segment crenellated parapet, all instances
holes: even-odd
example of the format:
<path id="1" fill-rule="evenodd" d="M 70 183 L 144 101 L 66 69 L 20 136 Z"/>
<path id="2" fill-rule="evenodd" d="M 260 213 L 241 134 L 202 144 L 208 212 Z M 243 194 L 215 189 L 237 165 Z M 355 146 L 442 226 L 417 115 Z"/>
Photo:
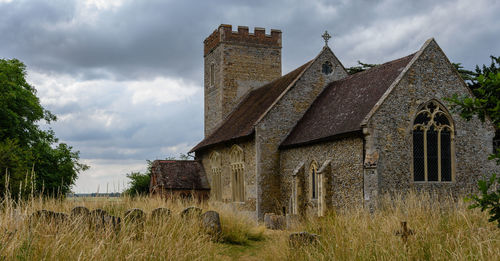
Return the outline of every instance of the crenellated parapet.
<path id="1" fill-rule="evenodd" d="M 248 26 L 238 26 L 238 31 L 232 31 L 232 26 L 225 24 L 221 24 L 213 33 L 204 40 L 204 55 L 206 55 L 213 51 L 220 43 L 229 43 L 234 44 L 253 45 L 267 47 L 281 48 L 282 44 L 282 34 L 280 30 L 272 29 L 270 34 L 265 34 L 265 28 L 255 27 L 254 29 L 254 33 L 250 33 Z"/>

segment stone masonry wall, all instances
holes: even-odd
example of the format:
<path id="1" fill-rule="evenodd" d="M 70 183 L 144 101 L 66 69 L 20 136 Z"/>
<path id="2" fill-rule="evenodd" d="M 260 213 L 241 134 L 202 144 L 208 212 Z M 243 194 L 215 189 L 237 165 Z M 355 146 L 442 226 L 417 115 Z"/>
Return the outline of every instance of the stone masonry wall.
<path id="1" fill-rule="evenodd" d="M 316 144 L 283 150 L 281 152 L 280 167 L 281 179 L 281 198 L 280 203 L 287 208 L 287 213 L 289 208 L 292 189 L 293 179 L 292 174 L 298 165 L 303 162 L 305 171 L 298 175 L 300 196 L 298 205 L 300 214 L 311 213 L 317 213 L 317 199 L 312 199 L 309 197 L 311 188 L 309 173 L 310 164 L 315 160 L 318 164 L 319 169 L 325 161 L 330 160 L 330 167 L 328 173 L 321 173 L 325 176 L 326 183 L 324 187 L 326 191 L 325 196 L 325 205 L 326 209 L 336 208 L 357 207 L 361 206 L 363 202 L 363 140 L 359 137 L 352 137 L 329 142 L 324 142 Z"/>
<path id="2" fill-rule="evenodd" d="M 250 212 L 251 216 L 255 217 L 256 205 L 256 178 L 255 157 L 256 153 L 254 140 L 250 141 L 242 142 L 236 144 L 242 148 L 244 153 L 244 160 L 245 164 L 244 169 L 245 185 L 244 183 L 245 199 L 246 199 L 244 203 L 233 203 L 232 199 L 230 156 L 231 148 L 235 143 L 232 143 L 218 145 L 200 153 L 197 157 L 199 157 L 205 170 L 209 183 L 213 185 L 212 178 L 212 174 L 210 160 L 210 156 L 213 151 L 219 152 L 221 157 L 222 191 L 222 202 L 233 205 L 235 207 L 240 210 Z"/>
<path id="3" fill-rule="evenodd" d="M 476 187 L 477 181 L 483 174 L 488 173 L 499 172 L 500 168 L 486 158 L 492 151 L 492 139 L 494 135 L 494 130 L 491 124 L 480 122 L 477 118 L 467 122 L 455 113 L 451 113 L 455 127 L 455 158 L 456 170 L 455 177 L 452 182 L 413 182 L 413 166 L 412 123 L 419 106 L 433 99 L 438 100 L 443 105 L 449 109 L 448 103 L 443 99 L 456 93 L 463 94 L 469 93 L 463 82 L 455 72 L 452 66 L 436 43 L 432 40 L 402 79 L 378 109 L 367 125 L 367 152 L 377 150 L 380 155 L 376 168 L 378 184 L 373 184 L 382 193 L 400 191 L 406 191 L 410 189 L 429 190 L 462 194 Z"/>
<path id="4" fill-rule="evenodd" d="M 257 156 L 257 208 L 259 220 L 263 218 L 264 213 L 269 212 L 277 212 L 281 211 L 279 202 L 281 197 L 280 186 L 280 157 L 278 147 L 319 94 L 329 82 L 343 78 L 347 76 L 345 69 L 334 55 L 329 48 L 324 48 L 317 58 L 294 85 L 255 127 L 256 131 L 255 137 Z M 322 65 L 325 61 L 329 61 L 333 66 L 333 72 L 327 76 L 322 73 Z"/>
<path id="5" fill-rule="evenodd" d="M 281 31 L 272 29 L 270 35 L 265 35 L 265 29 L 261 28 L 255 28 L 253 34 L 249 32 L 248 27 L 239 26 L 237 32 L 233 32 L 231 25 L 222 25 L 204 41 L 205 53 L 205 136 L 208 136 L 226 117 L 249 91 L 270 82 L 275 79 L 281 77 Z M 210 86 L 210 69 L 213 62 L 215 70 L 215 86 Z"/>
<path id="6" fill-rule="evenodd" d="M 222 70 L 222 48 L 218 48 L 205 57 L 204 62 L 204 125 L 204 131 L 205 137 L 213 131 L 215 127 L 222 119 L 222 110 L 220 109 L 222 101 L 222 74 L 220 73 Z M 214 77 L 215 75 L 214 85 L 210 85 L 210 69 L 212 63 L 215 71 Z"/>

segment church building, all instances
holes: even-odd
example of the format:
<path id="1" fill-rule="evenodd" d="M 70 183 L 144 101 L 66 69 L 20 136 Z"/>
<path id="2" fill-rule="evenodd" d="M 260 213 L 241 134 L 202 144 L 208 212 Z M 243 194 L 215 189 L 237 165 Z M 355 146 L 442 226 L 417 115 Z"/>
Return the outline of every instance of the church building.
<path id="1" fill-rule="evenodd" d="M 201 165 L 210 185 L 210 198 L 228 204 L 261 220 L 267 212 L 303 215 L 310 212 L 321 217 L 328 209 L 350 207 L 375 207 L 378 197 L 386 193 L 405 192 L 411 190 L 444 192 L 459 195 L 472 191 L 483 174 L 499 171 L 499 167 L 486 159 L 493 151 L 494 126 L 490 121 L 482 122 L 475 118 L 468 122 L 451 111 L 445 98 L 458 94 L 473 95 L 434 39 L 429 39 L 414 53 L 379 65 L 365 71 L 350 75 L 326 43 L 317 56 L 282 76 L 281 61 L 282 31 L 272 29 L 268 35 L 263 28 L 255 28 L 252 34 L 247 27 L 239 26 L 234 32 L 231 25 L 220 25 L 204 42 L 204 128 L 205 138 L 190 151 L 195 153 L 195 161 Z M 325 33 L 324 37 L 327 44 L 329 36 Z"/>

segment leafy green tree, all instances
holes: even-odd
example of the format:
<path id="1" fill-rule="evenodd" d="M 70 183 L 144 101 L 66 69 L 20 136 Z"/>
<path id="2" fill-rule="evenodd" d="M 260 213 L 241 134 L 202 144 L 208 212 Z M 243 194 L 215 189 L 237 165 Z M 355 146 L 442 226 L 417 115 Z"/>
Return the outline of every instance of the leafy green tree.
<path id="1" fill-rule="evenodd" d="M 56 120 L 56 116 L 49 111 L 43 108 L 36 94 L 36 89 L 26 81 L 26 66 L 17 59 L 6 60 L 0 59 L 0 174 L 0 190 L 2 196 L 8 191 L 11 195 L 15 196 L 33 192 L 48 195 L 63 195 L 70 191 L 70 186 L 74 184 L 78 174 L 89 167 L 79 162 L 79 151 L 72 151 L 72 147 L 59 142 L 52 130 L 42 130 L 37 123 L 41 121 L 51 122 Z"/>
<path id="2" fill-rule="evenodd" d="M 361 72 L 374 67 L 378 65 L 379 64 L 370 64 L 364 63 L 360 61 L 358 61 L 359 66 L 355 66 L 347 68 L 346 69 L 347 71 L 350 75 Z"/>
<path id="3" fill-rule="evenodd" d="M 149 192 L 149 187 L 152 171 L 152 165 L 153 161 L 149 160 L 147 160 L 147 170 L 145 173 L 137 172 L 133 172 L 126 174 L 126 177 L 130 179 L 129 183 L 130 187 L 126 190 L 125 189 L 124 194 L 126 194 L 130 196 L 147 195 Z"/>
<path id="4" fill-rule="evenodd" d="M 472 90 L 474 95 L 473 97 L 455 95 L 449 99 L 452 105 L 452 109 L 460 114 L 463 118 L 470 120 L 475 114 L 483 121 L 488 117 L 494 124 L 496 128 L 496 140 L 499 136 L 500 122 L 500 61 L 499 57 L 491 56 L 491 62 L 490 66 L 483 65 L 482 67 L 476 66 L 475 74 L 478 75 L 466 82 Z M 478 185 L 480 194 L 476 195 L 472 195 L 470 199 L 474 202 L 470 208 L 479 208 L 483 211 L 488 210 L 490 217 L 489 221 L 493 222 L 497 221 L 500 229 L 500 185 L 500 178 L 494 173 L 488 179 L 479 181 Z M 496 147 L 496 150 L 489 158 L 496 161 L 497 164 L 500 164 L 500 149 Z M 495 189 L 495 182 L 497 185 Z"/>

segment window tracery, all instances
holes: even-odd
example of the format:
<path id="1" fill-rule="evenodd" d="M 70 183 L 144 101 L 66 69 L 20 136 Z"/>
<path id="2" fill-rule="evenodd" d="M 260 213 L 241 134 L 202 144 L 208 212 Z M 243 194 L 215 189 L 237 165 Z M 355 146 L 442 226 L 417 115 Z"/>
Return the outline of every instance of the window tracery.
<path id="1" fill-rule="evenodd" d="M 433 100 L 424 105 L 420 111 L 416 115 L 413 125 L 413 173 L 414 181 L 429 182 L 435 181 L 440 182 L 452 181 L 453 177 L 453 164 L 454 146 L 453 142 L 454 136 L 454 128 L 451 118 L 444 107 L 438 102 Z"/>
<path id="2" fill-rule="evenodd" d="M 232 195 L 233 201 L 238 202 L 245 202 L 244 191 L 244 156 L 242 148 L 237 145 L 233 145 L 231 149 L 230 156 L 230 160 L 232 189 Z"/>
<path id="3" fill-rule="evenodd" d="M 222 179 L 221 162 L 221 158 L 219 153 L 217 152 L 213 152 L 210 156 L 210 162 L 212 177 L 212 188 L 214 199 L 218 201 L 222 200 Z"/>

